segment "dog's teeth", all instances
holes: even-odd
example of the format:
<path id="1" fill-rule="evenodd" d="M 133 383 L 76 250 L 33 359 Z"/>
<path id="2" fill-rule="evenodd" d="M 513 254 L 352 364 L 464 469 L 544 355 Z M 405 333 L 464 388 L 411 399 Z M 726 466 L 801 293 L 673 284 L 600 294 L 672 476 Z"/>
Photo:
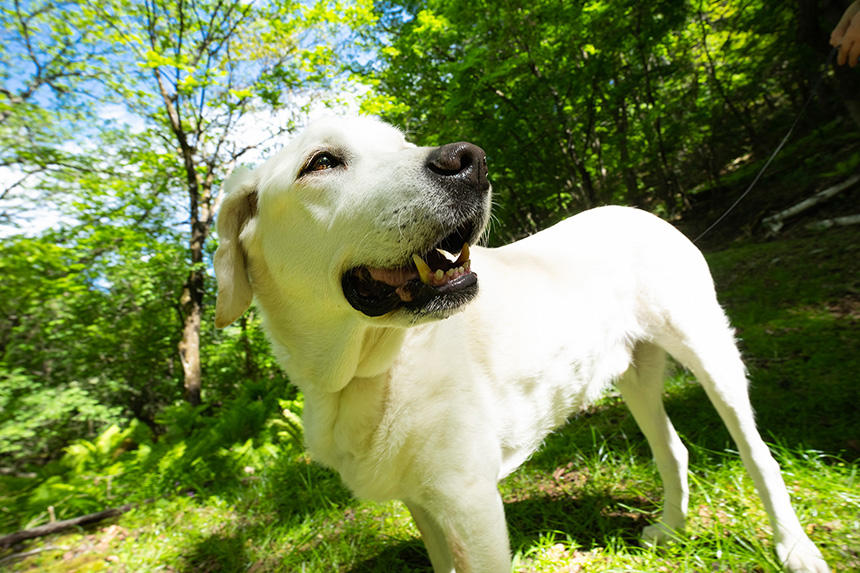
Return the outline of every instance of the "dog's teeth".
<path id="1" fill-rule="evenodd" d="M 470 257 L 469 247 L 468 243 L 464 243 L 462 249 L 459 256 L 453 264 L 460 265 L 468 261 Z"/>
<path id="2" fill-rule="evenodd" d="M 427 263 L 418 255 L 414 253 L 413 260 L 420 277 L 421 282 L 425 284 L 430 284 L 431 281 L 432 271 Z"/>
<path id="3" fill-rule="evenodd" d="M 433 270 L 425 260 L 419 255 L 413 253 L 412 258 L 418 273 L 420 279 L 424 284 L 440 286 L 464 274 L 469 272 L 470 265 L 469 256 L 470 256 L 468 243 L 464 243 L 463 247 L 458 257 L 455 258 L 451 253 L 437 248 L 436 250 L 446 258 L 453 266 L 447 269 L 441 269 Z"/>

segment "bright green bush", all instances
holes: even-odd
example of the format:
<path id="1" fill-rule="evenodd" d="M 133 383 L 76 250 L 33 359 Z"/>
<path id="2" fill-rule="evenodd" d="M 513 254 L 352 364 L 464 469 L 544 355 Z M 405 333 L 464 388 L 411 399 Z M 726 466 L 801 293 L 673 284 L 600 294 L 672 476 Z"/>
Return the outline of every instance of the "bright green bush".
<path id="1" fill-rule="evenodd" d="M 246 383 L 235 398 L 218 407 L 207 405 L 193 407 L 184 402 L 178 402 L 164 409 L 158 417 L 163 433 L 156 436 L 148 426 L 138 420 L 108 425 L 92 439 L 79 438 L 63 449 L 63 456 L 26 476 L 0 475 L 0 506 L 6 505 L 7 511 L 0 514 L 0 532 L 46 521 L 50 506 L 58 520 L 132 502 L 178 495 L 205 496 L 238 491 L 248 477 L 262 472 L 280 456 L 288 456 L 301 451 L 301 423 L 297 416 L 301 411 L 301 398 L 285 401 L 281 396 L 292 394 L 283 379 Z"/>
<path id="2" fill-rule="evenodd" d="M 80 436 L 89 435 L 99 428 L 123 420 L 120 408 L 100 403 L 98 397 L 91 392 L 92 384 L 73 381 L 57 386 L 49 386 L 41 379 L 17 370 L 0 370 L 0 457 L 7 463 L 16 467 L 50 458 L 57 448 Z"/>

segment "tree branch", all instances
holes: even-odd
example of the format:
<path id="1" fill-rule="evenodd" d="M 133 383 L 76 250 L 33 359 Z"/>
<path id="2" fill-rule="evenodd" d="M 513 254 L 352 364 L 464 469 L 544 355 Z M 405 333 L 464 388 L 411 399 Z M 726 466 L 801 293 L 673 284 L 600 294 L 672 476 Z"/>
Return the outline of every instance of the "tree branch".
<path id="1" fill-rule="evenodd" d="M 767 227 L 770 234 L 776 234 L 783 226 L 785 220 L 801 213 L 831 198 L 841 192 L 855 185 L 860 179 L 860 175 L 855 175 L 840 183 L 827 188 L 800 202 L 782 211 L 767 217 L 762 220 L 762 224 Z"/>
<path id="2" fill-rule="evenodd" d="M 39 537 L 65 530 L 70 528 L 89 524 L 120 515 L 136 507 L 138 504 L 130 503 L 122 506 L 101 511 L 69 519 L 63 520 L 32 528 L 22 530 L 0 537 L 0 547 L 7 548 L 22 541 Z"/>

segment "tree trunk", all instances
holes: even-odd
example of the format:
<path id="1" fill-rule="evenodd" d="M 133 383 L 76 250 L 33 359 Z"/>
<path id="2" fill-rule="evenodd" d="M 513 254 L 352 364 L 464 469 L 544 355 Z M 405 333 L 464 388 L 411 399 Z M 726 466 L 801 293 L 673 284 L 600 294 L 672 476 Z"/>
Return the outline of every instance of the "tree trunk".
<path id="1" fill-rule="evenodd" d="M 830 199 L 843 191 L 852 187 L 860 181 L 860 175 L 855 175 L 840 183 L 827 188 L 804 200 L 792 206 L 762 220 L 762 224 L 768 229 L 771 234 L 777 233 L 783 226 L 785 220 L 795 216 L 821 203 Z"/>
<path id="2" fill-rule="evenodd" d="M 186 400 L 193 406 L 199 405 L 201 401 L 201 391 L 202 373 L 200 361 L 200 328 L 202 316 L 202 301 L 196 299 L 194 294 L 197 289 L 195 283 L 202 282 L 196 277 L 199 273 L 192 271 L 185 283 L 182 296 L 184 320 L 182 337 L 179 343 L 178 348 L 183 369 L 183 375 Z"/>
<path id="3" fill-rule="evenodd" d="M 201 390 L 202 374 L 200 358 L 200 335 L 205 287 L 204 254 L 204 246 L 213 217 L 211 190 L 213 182 L 213 164 L 208 164 L 207 177 L 202 182 L 199 177 L 195 155 L 197 150 L 189 141 L 188 134 L 180 118 L 179 109 L 175 104 L 176 98 L 170 95 L 157 68 L 154 73 L 173 132 L 176 137 L 186 176 L 190 218 L 190 270 L 180 300 L 183 316 L 183 332 L 178 348 L 183 369 L 186 400 L 192 405 L 199 405 L 201 401 Z"/>
<path id="4" fill-rule="evenodd" d="M 591 173 L 583 160 L 573 151 L 572 153 L 574 165 L 578 173 L 582 188 L 585 208 L 592 208 L 597 206 L 597 194 Z"/>
<path id="5" fill-rule="evenodd" d="M 189 196 L 191 208 L 191 237 L 190 241 L 191 269 L 184 285 L 181 301 L 183 312 L 183 331 L 182 338 L 178 346 L 183 369 L 186 400 L 192 405 L 199 405 L 201 401 L 201 392 L 202 372 L 200 358 L 200 335 L 205 287 L 205 276 L 203 268 L 204 243 L 208 235 L 208 190 L 204 189 L 202 206 L 200 205 L 201 193 L 195 177 L 193 186 L 189 180 Z M 201 221 L 201 210 L 204 214 Z M 190 179 L 194 174 L 188 174 Z"/>

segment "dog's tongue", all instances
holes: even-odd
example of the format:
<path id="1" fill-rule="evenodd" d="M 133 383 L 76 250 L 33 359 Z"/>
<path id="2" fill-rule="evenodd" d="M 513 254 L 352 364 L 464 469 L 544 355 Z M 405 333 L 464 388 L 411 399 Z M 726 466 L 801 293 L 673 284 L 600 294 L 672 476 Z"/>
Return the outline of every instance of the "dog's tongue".
<path id="1" fill-rule="evenodd" d="M 403 268 L 393 269 L 371 268 L 369 270 L 371 276 L 374 280 L 382 282 L 391 286 L 398 287 L 413 279 L 418 278 L 418 273 L 415 269 Z"/>

